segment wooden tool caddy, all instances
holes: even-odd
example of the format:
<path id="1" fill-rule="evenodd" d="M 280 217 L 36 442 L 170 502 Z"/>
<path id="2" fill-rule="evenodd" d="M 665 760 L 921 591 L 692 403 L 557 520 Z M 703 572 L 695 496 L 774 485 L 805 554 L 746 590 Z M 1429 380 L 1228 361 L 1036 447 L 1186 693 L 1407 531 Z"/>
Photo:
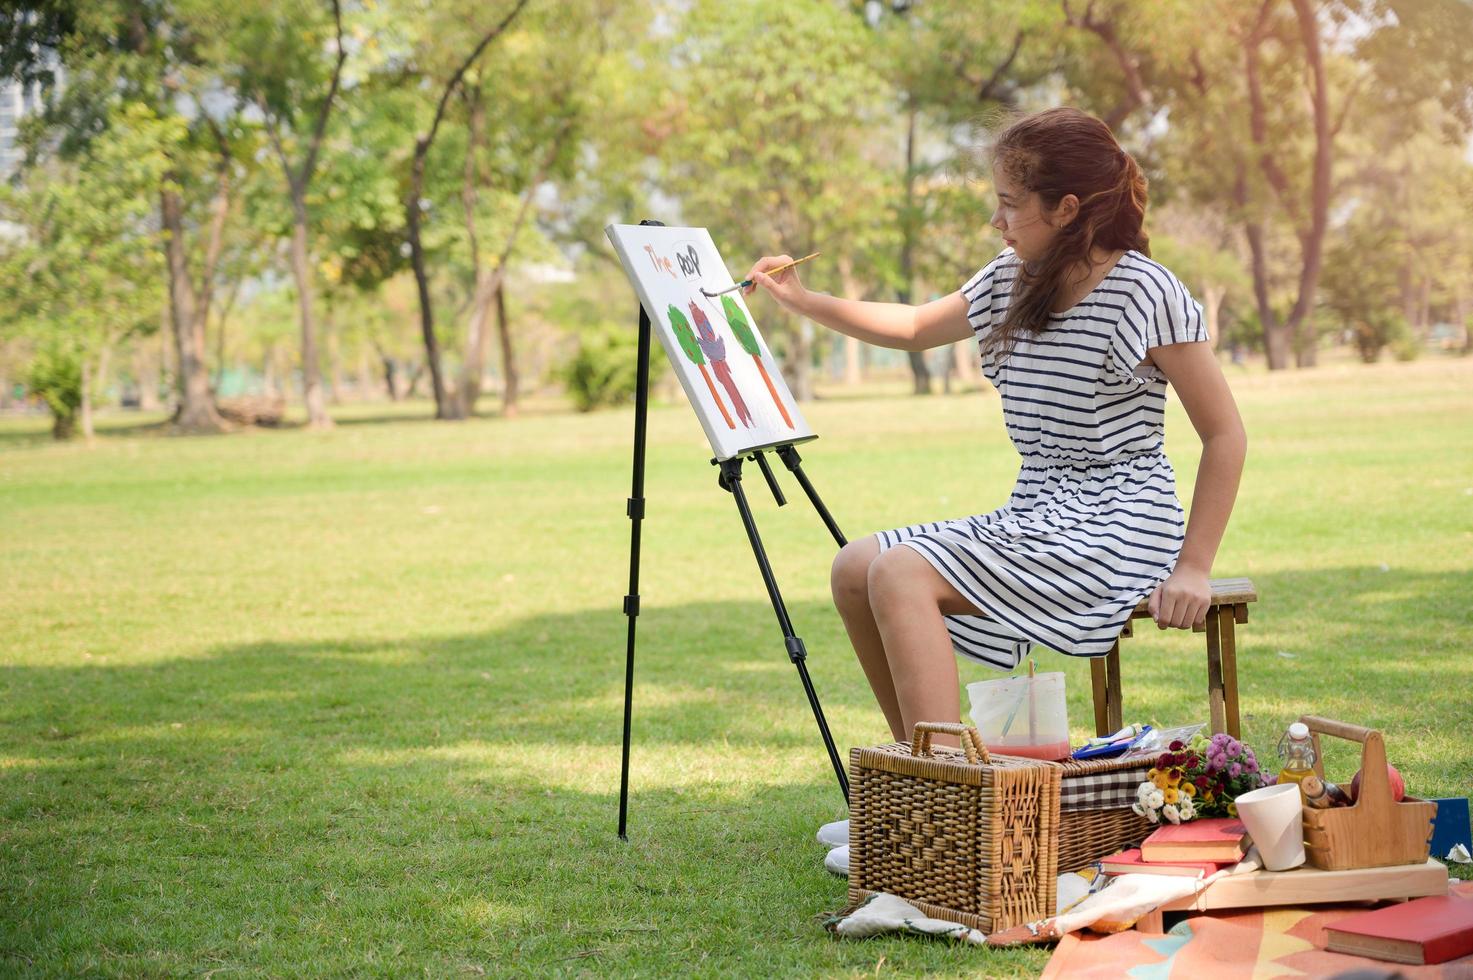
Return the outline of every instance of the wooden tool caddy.
<path id="1" fill-rule="evenodd" d="M 1306 806 L 1303 812 L 1304 842 L 1310 865 L 1332 871 L 1426 863 L 1429 855 L 1432 826 L 1437 807 L 1435 803 L 1408 796 L 1398 803 L 1392 798 L 1383 737 L 1379 731 L 1307 714 L 1299 719 L 1313 732 L 1314 770 L 1323 779 L 1324 774 L 1319 736 L 1324 734 L 1362 743 L 1361 780 L 1357 801 L 1352 806 L 1317 809 Z"/>

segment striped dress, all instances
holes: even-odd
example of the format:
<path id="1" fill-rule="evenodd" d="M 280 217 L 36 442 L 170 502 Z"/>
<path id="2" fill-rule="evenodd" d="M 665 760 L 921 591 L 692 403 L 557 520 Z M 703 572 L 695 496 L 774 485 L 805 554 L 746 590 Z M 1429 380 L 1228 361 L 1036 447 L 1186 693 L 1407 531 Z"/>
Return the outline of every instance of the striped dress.
<path id="1" fill-rule="evenodd" d="M 981 368 L 1000 393 L 1008 435 L 1022 459 L 1016 484 L 1006 505 L 990 513 L 878 532 L 881 552 L 900 543 L 914 549 L 983 614 L 944 617 L 956 653 L 1006 671 L 1018 665 L 1035 643 L 1075 656 L 1107 654 L 1135 606 L 1171 573 L 1180 554 L 1185 522 L 1171 466 L 1162 449 L 1167 381 L 1157 368 L 1140 363 L 1152 347 L 1208 339 L 1200 306 L 1169 269 L 1131 249 L 1084 299 L 1063 314 L 1051 314 L 1051 328 L 1037 337 L 1024 333 L 1003 363 L 990 356 Z M 1003 321 L 1020 261 L 1009 247 L 967 282 L 962 291 L 969 304 L 968 317 L 979 340 Z"/>

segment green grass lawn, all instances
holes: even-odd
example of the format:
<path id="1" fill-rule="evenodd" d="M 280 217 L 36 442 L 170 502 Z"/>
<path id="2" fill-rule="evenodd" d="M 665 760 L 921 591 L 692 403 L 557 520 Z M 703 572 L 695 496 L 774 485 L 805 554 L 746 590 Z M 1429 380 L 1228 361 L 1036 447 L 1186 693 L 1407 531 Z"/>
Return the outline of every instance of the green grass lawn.
<path id="1" fill-rule="evenodd" d="M 49 444 L 43 420 L 0 420 L 0 893 L 0 973 L 29 975 L 366 974 L 1036 975 L 1048 952 L 992 953 L 919 940 L 832 941 L 820 917 L 846 904 L 845 883 L 824 872 L 814 830 L 843 807 L 730 498 L 717 488 L 703 435 L 684 405 L 651 412 L 628 844 L 616 840 L 629 530 L 630 411 L 569 415 L 544 406 L 521 419 L 432 424 L 417 407 L 343 409 L 335 432 L 259 431 L 181 439 L 124 417 L 104 418 L 96 446 Z M 1215 575 L 1252 577 L 1261 596 L 1238 640 L 1245 736 L 1265 755 L 1296 715 L 1313 712 L 1382 729 L 1413 793 L 1466 796 L 1473 778 L 1473 360 L 1230 375 L 1250 433 L 1249 463 Z M 1017 467 L 991 393 L 912 399 L 893 386 L 828 397 L 804 408 L 821 439 L 803 449 L 805 467 L 848 535 L 992 509 L 1005 500 Z M 781 469 L 792 504 L 778 510 L 758 478 L 747 486 L 839 746 L 889 739 L 827 594 L 832 540 Z M 1123 649 L 1126 716 L 1174 724 L 1206 719 L 1203 638 L 1144 627 Z M 1066 671 L 1074 735 L 1090 732 L 1088 664 L 1043 651 L 1040 667 Z M 1174 402 L 1167 441 L 1188 503 L 1199 444 Z M 1347 742 L 1331 753 L 1330 774 L 1348 778 L 1356 764 Z M 962 683 L 996 675 L 963 662 Z"/>

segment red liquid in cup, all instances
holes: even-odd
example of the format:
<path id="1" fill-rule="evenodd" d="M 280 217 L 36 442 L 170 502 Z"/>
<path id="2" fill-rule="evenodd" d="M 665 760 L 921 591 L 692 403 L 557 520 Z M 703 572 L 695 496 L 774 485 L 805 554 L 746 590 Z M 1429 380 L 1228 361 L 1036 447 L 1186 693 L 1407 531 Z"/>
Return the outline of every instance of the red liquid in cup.
<path id="1" fill-rule="evenodd" d="M 1025 736 L 1019 737 L 1005 737 L 1000 740 L 989 740 L 985 742 L 988 751 L 1006 755 L 1025 757 L 1051 761 L 1056 761 L 1069 758 L 1072 751 L 1067 739 L 1048 742 L 1029 742 Z"/>

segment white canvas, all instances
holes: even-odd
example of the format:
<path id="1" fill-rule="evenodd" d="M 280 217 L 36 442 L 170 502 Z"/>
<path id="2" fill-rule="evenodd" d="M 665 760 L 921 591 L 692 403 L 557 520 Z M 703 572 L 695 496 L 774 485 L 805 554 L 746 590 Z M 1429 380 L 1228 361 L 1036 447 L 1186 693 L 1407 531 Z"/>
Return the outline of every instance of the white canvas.
<path id="1" fill-rule="evenodd" d="M 735 285 L 706 228 L 614 224 L 606 230 L 660 342 L 704 428 L 716 457 L 724 460 L 758 449 L 816 438 L 802 417 L 739 289 L 714 298 L 702 294 L 702 288 L 714 293 Z"/>

